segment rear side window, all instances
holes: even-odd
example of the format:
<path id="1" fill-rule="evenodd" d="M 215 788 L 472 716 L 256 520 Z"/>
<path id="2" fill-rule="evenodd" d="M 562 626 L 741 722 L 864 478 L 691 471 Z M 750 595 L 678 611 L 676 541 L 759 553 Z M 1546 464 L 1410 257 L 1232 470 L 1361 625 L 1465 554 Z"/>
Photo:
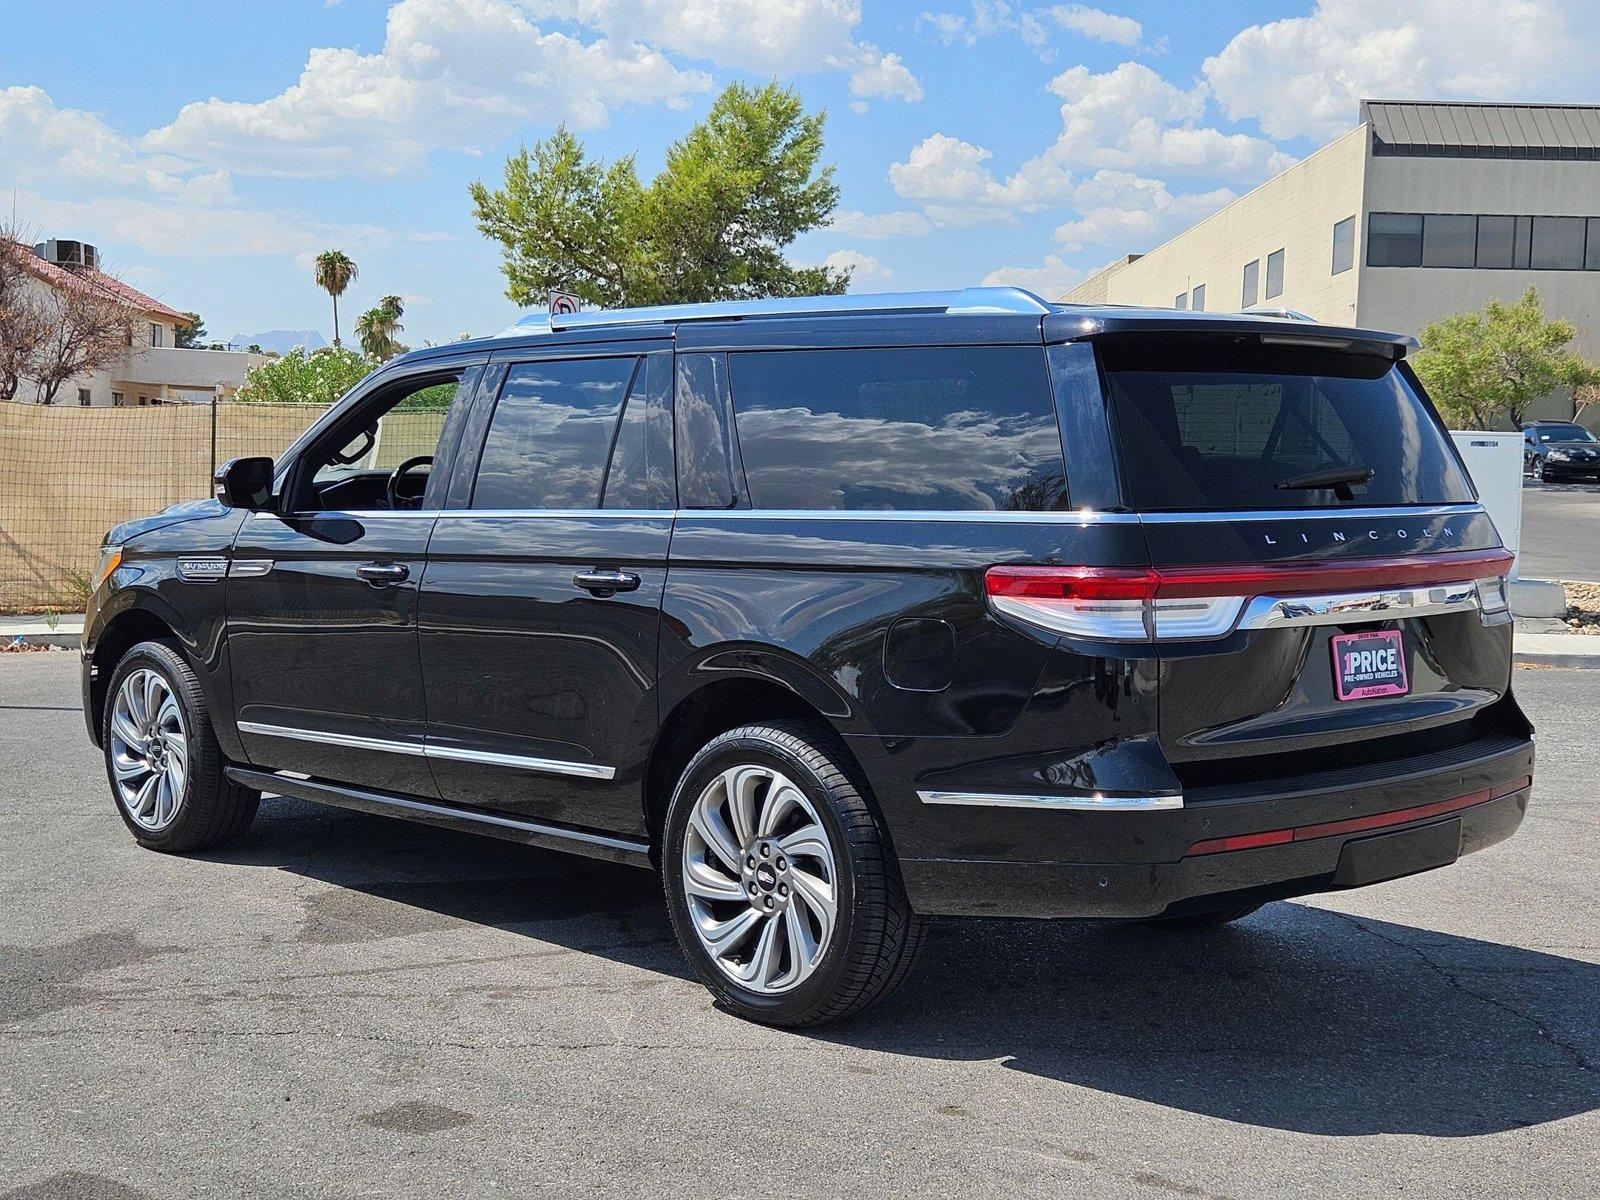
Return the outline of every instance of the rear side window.
<path id="1" fill-rule="evenodd" d="M 590 509 L 598 507 L 607 460 L 622 404 L 640 359 L 635 356 L 522 363 L 511 367 L 492 417 L 484 445 L 471 506 L 476 509 Z"/>
<path id="2" fill-rule="evenodd" d="M 1066 494 L 1061 444 L 1042 347 L 936 347 L 818 351 L 747 352 L 730 355 L 731 388 L 739 448 L 752 507 L 782 510 L 874 510 L 1039 511 L 1065 506 Z"/>
<path id="3" fill-rule="evenodd" d="M 1287 510 L 1348 504 L 1388 506 L 1472 501 L 1472 490 L 1430 407 L 1388 358 L 1318 349 L 1254 344 L 1252 339 L 1108 339 L 1100 348 L 1114 415 L 1127 503 L 1144 511 Z"/>

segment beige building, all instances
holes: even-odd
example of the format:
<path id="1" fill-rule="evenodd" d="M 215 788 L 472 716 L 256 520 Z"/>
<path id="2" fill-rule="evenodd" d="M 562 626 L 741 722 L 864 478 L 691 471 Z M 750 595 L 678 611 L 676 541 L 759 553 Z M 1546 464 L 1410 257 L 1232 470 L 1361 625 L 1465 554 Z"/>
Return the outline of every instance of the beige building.
<path id="1" fill-rule="evenodd" d="M 21 247 L 20 260 L 34 278 L 35 286 L 42 289 L 91 288 L 134 309 L 138 316 L 132 328 L 126 353 L 107 368 L 69 380 L 56 394 L 54 404 L 90 407 L 133 406 L 169 403 L 209 403 L 213 398 L 228 399 L 235 395 L 252 367 L 270 360 L 269 356 L 236 351 L 177 347 L 179 329 L 187 326 L 188 316 L 100 271 L 96 247 L 75 241 L 52 240 L 31 248 Z M 39 400 L 38 388 L 25 379 L 16 400 L 27 403 Z"/>
<path id="2" fill-rule="evenodd" d="M 1490 299 L 1515 300 L 1530 286 L 1537 286 L 1547 314 L 1575 322 L 1581 352 L 1600 360 L 1600 106 L 1512 105 L 1362 101 L 1358 127 L 1168 242 L 1144 254 L 1127 254 L 1076 286 L 1062 300 L 1230 311 L 1256 306 L 1293 309 L 1323 321 L 1414 334 L 1442 316 L 1482 308 Z M 1553 396 L 1536 416 L 1569 417 L 1570 400 Z"/>

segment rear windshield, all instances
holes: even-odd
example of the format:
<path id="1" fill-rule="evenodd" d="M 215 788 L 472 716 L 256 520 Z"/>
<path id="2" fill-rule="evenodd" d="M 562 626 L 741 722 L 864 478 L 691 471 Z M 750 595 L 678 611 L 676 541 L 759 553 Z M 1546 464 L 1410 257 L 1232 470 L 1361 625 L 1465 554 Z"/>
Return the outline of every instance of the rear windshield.
<path id="1" fill-rule="evenodd" d="M 1123 487 L 1128 505 L 1146 511 L 1204 511 L 1410 505 L 1472 501 L 1472 489 L 1430 407 L 1387 357 L 1314 348 L 1262 345 L 1253 339 L 1108 339 L 1100 344 L 1122 462 Z"/>

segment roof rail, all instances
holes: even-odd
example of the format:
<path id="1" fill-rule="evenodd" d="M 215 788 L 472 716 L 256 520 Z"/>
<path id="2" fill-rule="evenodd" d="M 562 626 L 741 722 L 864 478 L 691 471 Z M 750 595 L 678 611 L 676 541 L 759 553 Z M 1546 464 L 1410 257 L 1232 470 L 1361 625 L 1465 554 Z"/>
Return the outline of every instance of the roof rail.
<path id="1" fill-rule="evenodd" d="M 1305 322 L 1318 323 L 1316 318 L 1301 311 L 1277 306 L 1251 306 L 1240 310 L 1240 315 L 1268 317 Z"/>
<path id="2" fill-rule="evenodd" d="M 790 316 L 928 312 L 932 313 L 1041 315 L 1053 311 L 1052 306 L 1033 293 L 1014 287 L 974 287 L 961 290 L 773 298 L 560 313 L 529 313 L 498 336 L 534 334 L 579 328 L 786 317 Z"/>

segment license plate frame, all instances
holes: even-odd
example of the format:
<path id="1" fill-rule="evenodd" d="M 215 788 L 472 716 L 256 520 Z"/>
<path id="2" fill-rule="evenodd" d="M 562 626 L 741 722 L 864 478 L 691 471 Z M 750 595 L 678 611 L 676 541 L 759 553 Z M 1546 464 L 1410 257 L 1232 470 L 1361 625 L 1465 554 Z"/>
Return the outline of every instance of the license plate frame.
<path id="1" fill-rule="evenodd" d="M 1343 702 L 1374 698 L 1388 698 L 1407 695 L 1410 691 L 1402 631 L 1396 629 L 1360 631 L 1335 635 L 1330 641 L 1334 692 L 1337 700 Z"/>

